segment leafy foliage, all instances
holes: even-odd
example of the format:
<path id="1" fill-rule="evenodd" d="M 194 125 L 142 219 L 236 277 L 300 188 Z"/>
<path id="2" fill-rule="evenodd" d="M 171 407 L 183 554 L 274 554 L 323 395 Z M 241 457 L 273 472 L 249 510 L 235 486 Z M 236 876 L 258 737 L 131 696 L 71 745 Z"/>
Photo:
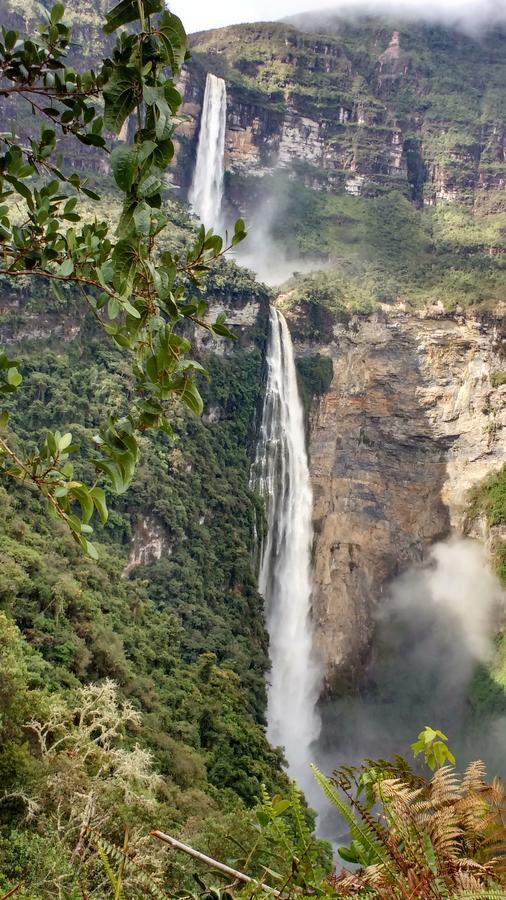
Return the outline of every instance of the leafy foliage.
<path id="1" fill-rule="evenodd" d="M 26 805 L 20 799 L 0 802 L 0 868 L 9 887 L 25 877 L 27 896 L 54 896 L 56 879 L 61 877 L 70 898 L 76 874 L 72 858 L 77 833 L 55 836 L 56 800 L 48 800 L 47 777 L 33 733 L 25 729 L 31 717 L 44 726 L 55 707 L 74 709 L 80 686 L 115 681 L 118 703 L 130 702 L 142 721 L 128 725 L 118 746 L 126 751 L 137 747 L 151 755 L 151 770 L 157 784 L 148 816 L 137 803 L 123 803 L 112 783 L 99 791 L 108 810 L 99 805 L 94 823 L 104 840 L 121 847 L 125 827 L 129 828 L 130 853 L 153 874 L 165 871 L 163 849 L 153 852 L 146 835 L 153 824 L 168 830 L 207 834 L 214 843 L 227 816 L 246 833 L 250 831 L 248 807 L 255 803 L 264 782 L 273 793 L 285 787 L 280 754 L 269 747 L 264 734 L 266 639 L 250 551 L 257 504 L 248 487 L 252 422 L 261 393 L 261 348 L 249 340 L 221 358 L 205 353 L 199 358 L 212 377 L 202 387 L 207 413 L 200 419 L 176 405 L 172 418 L 174 438 L 153 431 L 142 437 L 140 463 L 129 494 L 114 499 L 106 525 L 97 527 L 97 561 L 83 557 L 58 520 L 46 519 L 38 494 L 14 483 L 2 493 L 0 524 L 0 604 L 21 630 L 15 641 L 16 652 L 29 663 L 16 691 L 9 684 L 9 703 L 0 710 L 3 726 L 0 760 L 2 789 L 11 794 L 22 789 L 41 804 L 33 820 L 25 822 Z M 105 401 L 121 412 L 132 391 L 132 378 L 126 359 L 87 324 L 82 341 L 54 342 L 54 349 L 34 342 L 23 347 L 24 388 L 6 397 L 15 434 L 30 448 L 38 431 L 66 416 L 76 440 L 84 443 L 96 430 Z M 164 541 L 163 559 L 134 568 L 123 578 L 133 535 L 141 534 L 145 516 L 154 517 Z M 257 296 L 260 312 L 268 295 L 232 265 L 222 265 L 208 292 L 227 290 L 238 304 Z M 54 771 L 74 765 L 84 793 L 89 790 L 92 771 L 63 747 L 51 763 Z M 85 881 L 91 885 L 105 876 L 95 851 Z M 31 298 L 32 309 L 44 316 L 44 299 Z M 89 477 L 88 463 L 80 459 L 77 470 L 84 481 Z"/>
<path id="2" fill-rule="evenodd" d="M 469 498 L 468 525 L 479 515 L 484 515 L 489 531 L 492 556 L 497 574 L 502 584 L 506 585 L 506 544 L 501 530 L 506 522 L 506 465 L 471 490 Z M 502 715 L 506 710 L 506 636 L 503 628 L 496 638 L 496 648 L 492 661 L 479 667 L 472 684 L 471 701 L 474 708 L 479 712 L 487 714 Z"/>
<path id="3" fill-rule="evenodd" d="M 94 438 L 96 477 L 91 487 L 74 479 L 71 457 L 75 449 L 66 433 L 51 433 L 31 457 L 20 456 L 3 437 L 1 442 L 0 474 L 30 483 L 39 489 L 85 551 L 97 555 L 89 536 L 95 510 L 104 521 L 108 511 L 103 487 L 97 483 L 101 477 L 116 493 L 123 493 L 131 483 L 138 458 L 138 434 L 155 427 L 171 431 L 168 417 L 174 396 L 199 416 L 203 405 L 194 377 L 203 367 L 186 356 L 192 344 L 176 329 L 185 318 L 224 337 L 233 337 L 221 317 L 214 325 L 204 320 L 207 305 L 190 294 L 214 260 L 245 238 L 244 222 L 238 219 L 228 248 L 220 237 L 201 227 L 195 242 L 181 257 L 159 246 L 171 221 L 163 211 L 164 173 L 174 154 L 172 139 L 181 98 L 173 82 L 188 56 L 185 31 L 179 19 L 166 10 L 160 0 L 123 0 L 106 15 L 105 33 L 119 32 L 111 56 L 103 59 L 98 71 L 77 72 L 66 63 L 72 31 L 63 21 L 65 7 L 57 2 L 33 36 L 24 38 L 16 31 L 3 29 L 0 45 L 0 73 L 3 97 L 25 100 L 41 121 L 39 137 L 24 145 L 15 134 L 0 135 L 0 188 L 0 274 L 11 280 L 26 278 L 48 279 L 60 299 L 60 283 L 75 285 L 103 331 L 130 356 L 135 383 L 132 399 L 123 416 L 109 419 Z M 123 198 L 122 212 L 114 235 L 106 221 L 84 221 L 80 202 L 83 195 L 97 201 L 101 198 L 74 173 L 67 176 L 54 162 L 59 134 L 71 135 L 84 145 L 98 148 L 108 155 L 116 185 Z M 0 359 L 4 372 L 3 389 L 17 389 L 22 378 L 4 355 Z M 123 130 L 130 116 L 136 121 L 131 144 L 124 139 Z M 120 27 L 135 21 L 139 30 L 132 33 Z M 108 145 L 107 132 L 119 136 L 112 147 Z M 103 102 L 103 115 L 95 104 Z"/>
<path id="4" fill-rule="evenodd" d="M 439 730 L 427 726 L 420 733 L 417 740 L 411 746 L 415 758 L 422 753 L 426 763 L 431 770 L 436 770 L 446 763 L 455 764 L 455 758 L 453 754 L 449 749 L 446 742 L 448 740 L 446 735 Z"/>
<path id="5" fill-rule="evenodd" d="M 238 897 L 264 896 L 275 889 L 288 898 L 304 896 L 374 898 L 380 900 L 438 897 L 443 898 L 473 896 L 484 898 L 504 896 L 506 872 L 506 790 L 500 782 L 486 783 L 483 763 L 473 762 L 460 778 L 452 767 L 438 766 L 431 779 L 414 770 L 405 759 L 398 757 L 393 761 L 369 760 L 360 767 L 341 767 L 329 778 L 315 768 L 315 775 L 328 800 L 349 827 L 351 846 L 338 848 L 340 856 L 356 868 L 332 872 L 325 845 L 311 836 L 298 795 L 293 792 L 289 799 L 270 798 L 265 792 L 256 810 L 260 831 L 246 858 L 235 861 L 235 865 L 257 882 L 254 890 L 251 885 L 238 891 Z"/>

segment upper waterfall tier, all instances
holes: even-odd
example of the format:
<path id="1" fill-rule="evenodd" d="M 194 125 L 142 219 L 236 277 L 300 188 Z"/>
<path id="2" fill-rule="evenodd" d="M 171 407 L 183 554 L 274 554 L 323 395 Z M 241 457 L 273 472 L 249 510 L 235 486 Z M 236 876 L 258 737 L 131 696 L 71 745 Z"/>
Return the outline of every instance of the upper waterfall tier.
<path id="1" fill-rule="evenodd" d="M 194 211 L 207 228 L 212 227 L 217 231 L 220 226 L 220 219 L 223 191 L 224 167 L 224 152 L 227 102 L 225 81 L 209 73 L 207 76 L 200 128 L 195 169 L 189 199 Z"/>
<path id="2" fill-rule="evenodd" d="M 268 526 L 262 549 L 259 582 L 259 590 L 265 598 L 272 668 L 268 696 L 268 736 L 272 744 L 284 746 L 290 775 L 305 789 L 310 789 L 311 779 L 309 768 L 311 745 L 318 736 L 320 725 L 316 708 L 320 685 L 320 672 L 314 657 L 311 618 L 311 596 L 312 496 L 305 442 L 303 413 L 298 391 L 292 343 L 286 321 L 280 313 L 271 307 L 269 344 L 267 354 L 268 375 L 259 442 L 253 473 L 253 483 L 267 502 Z"/>

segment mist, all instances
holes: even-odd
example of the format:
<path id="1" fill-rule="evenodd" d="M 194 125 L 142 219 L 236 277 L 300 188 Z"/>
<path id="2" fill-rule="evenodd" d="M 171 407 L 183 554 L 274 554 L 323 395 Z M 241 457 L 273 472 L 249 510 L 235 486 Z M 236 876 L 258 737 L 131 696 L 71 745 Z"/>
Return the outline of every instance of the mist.
<path id="1" fill-rule="evenodd" d="M 323 706 L 322 735 L 315 754 L 319 766 L 329 773 L 336 765 L 358 763 L 367 758 L 389 758 L 398 753 L 411 758 L 410 744 L 426 724 L 441 729 L 449 736 L 449 744 L 456 753 L 458 767 L 463 768 L 471 759 L 482 758 L 494 773 L 504 775 L 506 742 L 503 719 L 498 716 L 479 722 L 473 716 L 469 701 L 470 686 L 478 665 L 488 663 L 493 651 L 493 640 L 504 603 L 504 593 L 492 572 L 483 546 L 470 540 L 454 539 L 434 546 L 424 567 L 410 569 L 393 582 L 386 597 L 379 599 L 373 653 L 367 673 L 367 688 L 358 696 L 341 698 Z M 336 819 L 323 813 L 320 830 L 328 836 L 335 836 Z"/>
<path id="2" fill-rule="evenodd" d="M 482 2 L 475 0 L 428 0 L 344 0 L 282 0 L 244 0 L 239 4 L 231 0 L 223 0 L 218 4 L 212 5 L 202 0 L 196 0 L 191 6 L 181 0 L 174 0 L 169 4 L 171 10 L 182 18 L 188 32 L 200 31 L 240 23 L 284 19 L 306 13 L 315 14 L 317 23 L 320 11 L 349 15 L 369 14 L 395 16 L 404 20 L 416 19 L 461 27 L 467 30 L 478 31 L 506 21 L 506 0 L 486 0 Z"/>
<path id="3" fill-rule="evenodd" d="M 351 19 L 361 16 L 373 16 L 393 18 L 401 22 L 412 22 L 417 21 L 457 28 L 473 35 L 477 35 L 499 24 L 506 24 L 506 0 L 486 0 L 482 3 L 471 0 L 448 0 L 441 2 L 433 0 L 370 0 L 338 0 L 338 2 L 306 4 L 305 10 L 286 18 L 296 25 L 304 29 L 323 28 L 333 14 Z"/>
<path id="4" fill-rule="evenodd" d="M 277 240 L 275 223 L 282 220 L 288 208 L 290 182 L 285 179 L 273 179 L 263 183 L 268 185 L 262 193 L 262 198 L 256 207 L 247 213 L 248 236 L 246 241 L 239 246 L 236 256 L 237 263 L 248 268 L 254 272 L 259 280 L 272 287 L 276 287 L 284 283 L 295 273 L 304 274 L 325 268 L 329 264 L 321 258 L 300 257 L 287 253 Z"/>

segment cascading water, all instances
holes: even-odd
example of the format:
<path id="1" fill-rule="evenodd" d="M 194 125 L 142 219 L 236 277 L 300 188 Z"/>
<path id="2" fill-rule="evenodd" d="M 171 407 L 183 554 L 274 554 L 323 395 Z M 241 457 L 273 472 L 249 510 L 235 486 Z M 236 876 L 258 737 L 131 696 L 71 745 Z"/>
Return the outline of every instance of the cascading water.
<path id="1" fill-rule="evenodd" d="M 193 180 L 189 195 L 189 201 L 194 211 L 206 226 L 219 230 L 221 223 L 220 219 L 223 191 L 224 169 L 224 154 L 226 119 L 226 106 L 227 102 L 225 81 L 208 72 L 206 83 L 199 136 L 196 163 Z"/>
<path id="2" fill-rule="evenodd" d="M 310 770 L 311 746 L 319 735 L 320 723 L 317 707 L 321 675 L 314 653 L 311 616 L 312 495 L 306 450 L 303 413 L 298 391 L 292 343 L 285 319 L 276 309 L 270 308 L 270 334 L 267 355 L 268 375 L 259 441 L 252 476 L 253 486 L 267 501 L 268 528 L 261 549 L 259 589 L 265 600 L 270 646 L 271 669 L 267 711 L 269 740 L 275 745 L 284 747 L 289 773 L 306 793 L 312 794 L 313 781 Z"/>

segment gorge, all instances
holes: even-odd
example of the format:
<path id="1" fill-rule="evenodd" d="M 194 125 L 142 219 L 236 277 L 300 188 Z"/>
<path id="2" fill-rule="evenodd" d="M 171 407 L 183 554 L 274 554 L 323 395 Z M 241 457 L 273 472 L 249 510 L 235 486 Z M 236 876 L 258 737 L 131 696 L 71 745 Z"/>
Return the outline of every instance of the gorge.
<path id="1" fill-rule="evenodd" d="M 331 848 L 348 840 L 311 770 L 363 764 L 370 777 L 409 777 L 409 789 L 431 792 L 430 753 L 412 762 L 411 743 L 426 725 L 445 731 L 460 773 L 470 759 L 483 758 L 491 777 L 506 774 L 506 431 L 506 29 L 501 24 L 477 34 L 399 16 L 301 16 L 287 22 L 243 24 L 191 35 L 189 56 L 181 24 L 159 0 L 120 3 L 118 46 L 100 0 L 71 0 L 48 15 L 49 43 L 61 34 L 68 84 L 43 72 L 60 119 L 39 132 L 39 114 L 18 88 L 26 76 L 9 62 L 14 89 L 0 94 L 0 110 L 10 131 L 0 134 L 0 181 L 5 189 L 0 225 L 0 307 L 0 893 L 40 900 L 111 896 L 101 848 L 129 896 L 250 897 L 249 887 L 229 886 L 193 859 L 152 843 L 155 830 L 273 886 L 293 884 L 294 895 L 359 896 L 356 867 L 383 863 L 350 847 L 349 893 L 341 894 Z M 8 0 L 0 57 L 22 53 L 15 32 L 41 35 L 36 4 Z M 420 862 L 437 881 L 426 841 L 406 865 L 405 894 L 398 893 L 399 869 L 381 896 L 403 900 L 413 895 L 412 874 Z M 387 852 L 399 830 L 379 821 Z M 479 845 L 465 877 L 492 852 Z M 100 71 L 93 111 L 83 104 Z M 483 771 L 477 767 L 473 781 L 482 800 Z"/>
<path id="2" fill-rule="evenodd" d="M 504 385 L 494 386 L 494 373 L 504 365 L 504 334 L 501 307 L 481 320 L 462 311 L 446 313 L 441 303 L 415 312 L 398 300 L 382 305 L 380 310 L 341 322 L 306 297 L 294 278 L 275 301 L 285 313 L 300 363 L 312 355 L 329 362 L 333 370 L 325 389 L 311 400 L 307 430 L 311 487 L 304 488 L 304 466 L 293 476 L 293 424 L 286 407 L 298 418 L 300 401 L 284 359 L 290 359 L 283 316 L 272 309 L 266 361 L 266 391 L 253 472 L 253 485 L 267 501 L 267 533 L 262 545 L 259 588 L 265 600 L 271 661 L 268 695 L 268 738 L 285 749 L 289 771 L 309 792 L 308 763 L 313 756 L 329 767 L 336 754 L 352 763 L 379 746 L 383 755 L 405 749 L 417 724 L 407 712 L 413 709 L 451 731 L 466 755 L 473 750 L 466 704 L 475 667 L 490 662 L 493 635 L 505 613 L 500 586 L 487 572 L 488 560 L 470 543 L 459 543 L 456 536 L 468 533 L 483 540 L 483 524 L 467 521 L 469 491 L 504 465 Z M 271 143 L 267 167 L 265 121 L 254 107 L 238 106 L 233 98 L 226 118 L 223 165 L 227 170 L 224 208 L 234 204 L 234 173 L 253 166 L 258 186 L 239 210 L 253 215 L 254 247 L 245 260 L 272 283 L 284 252 L 261 187 L 279 172 L 292 169 L 294 179 L 310 143 L 313 125 L 302 118 L 303 142 L 286 151 L 288 111 L 284 120 L 281 142 Z M 437 632 L 445 633 L 444 617 L 456 614 L 461 594 L 462 629 L 471 635 L 473 627 L 465 591 L 457 587 L 461 571 L 468 572 L 462 584 L 481 584 L 484 626 L 480 653 L 460 648 L 461 665 L 438 644 Z M 454 702 L 427 683 L 421 657 L 409 657 L 410 676 L 391 659 L 389 676 L 376 653 L 401 654 L 416 643 L 416 632 L 427 632 L 426 651 L 444 684 L 451 684 Z M 415 604 L 403 626 L 389 610 L 411 577 L 418 605 L 432 609 L 424 625 L 418 621 Z M 380 60 L 380 79 L 405 77 L 409 67 L 400 50 L 397 32 Z M 411 144 L 396 140 L 399 152 L 390 174 L 412 165 Z M 208 142 L 207 81 L 198 137 L 197 173 L 201 147 Z M 234 61 L 233 28 L 209 36 Z M 192 81 L 183 84 L 190 113 L 195 117 L 197 89 Z M 385 634 L 391 630 L 405 634 L 385 652 Z M 500 768 L 503 752 L 501 739 L 490 760 Z M 360 194 L 365 180 L 357 175 L 357 189 L 348 181 L 345 191 Z M 337 185 L 310 182 L 314 189 L 334 192 Z M 383 694 L 391 709 L 377 722 Z M 457 199 L 441 192 L 429 204 Z M 314 538 L 305 523 L 311 504 Z M 351 118 L 350 111 L 339 111 L 341 127 Z M 292 190 L 289 181 L 284 188 L 283 208 Z M 359 692 L 356 714 L 349 692 Z M 409 700 L 409 683 L 421 692 Z M 486 539 L 496 548 L 502 536 Z M 304 257 L 292 267 L 305 270 Z M 414 191 L 411 198 L 415 205 L 422 197 Z M 407 622 L 410 617 L 417 623 L 411 632 Z M 431 698 L 426 714 L 422 697 Z M 449 536 L 449 545 L 436 543 Z"/>

